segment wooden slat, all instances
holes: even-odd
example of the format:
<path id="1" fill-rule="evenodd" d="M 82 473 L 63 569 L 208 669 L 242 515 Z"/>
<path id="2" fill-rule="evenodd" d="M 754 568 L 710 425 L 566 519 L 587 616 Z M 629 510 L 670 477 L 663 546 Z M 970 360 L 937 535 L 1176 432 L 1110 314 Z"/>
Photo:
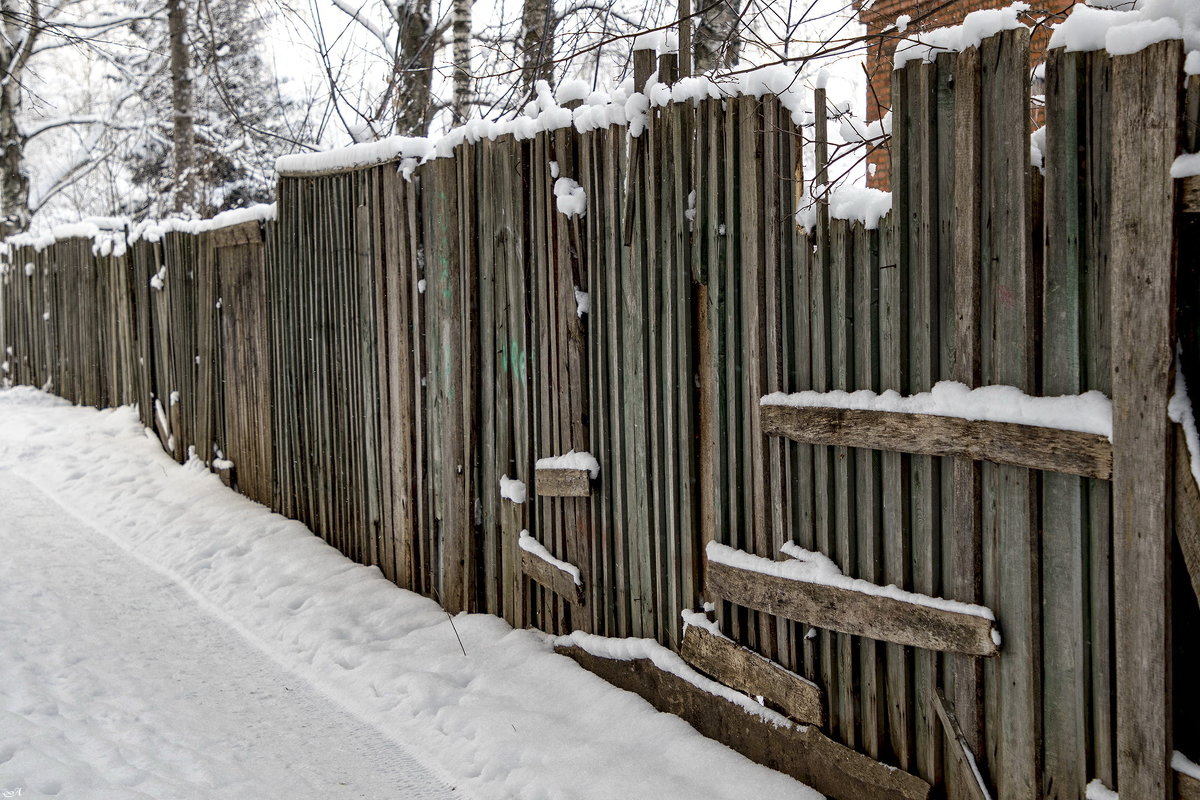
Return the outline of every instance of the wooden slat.
<path id="1" fill-rule="evenodd" d="M 588 497 L 591 492 L 589 470 L 581 469 L 538 468 L 535 472 L 536 484 L 536 495 L 544 497 Z"/>
<path id="2" fill-rule="evenodd" d="M 763 697 L 796 721 L 820 726 L 825 723 L 824 694 L 819 686 L 776 663 L 728 639 L 696 626 L 688 626 L 683 638 L 680 655 L 694 667 L 726 685 L 751 695 Z"/>
<path id="3" fill-rule="evenodd" d="M 843 588 L 788 579 L 740 569 L 709 560 L 706 569 L 706 583 L 715 595 L 736 604 L 821 628 L 929 650 L 964 653 L 981 656 L 994 656 L 1000 651 L 993 639 L 994 623 L 986 618 Z"/>
<path id="4" fill-rule="evenodd" d="M 1107 438 L 1101 435 L 1026 425 L 920 414 L 820 407 L 767 406 L 760 409 L 764 433 L 783 436 L 805 443 L 860 447 L 915 454 L 962 457 L 1024 467 L 1106 479 L 1111 475 L 1112 447 Z"/>
<path id="5" fill-rule="evenodd" d="M 661 711 L 679 716 L 704 735 L 726 745 L 754 761 L 791 776 L 834 800 L 920 800 L 929 796 L 930 786 L 915 776 L 873 760 L 829 739 L 814 726 L 777 727 L 728 700 L 708 693 L 682 678 L 659 669 L 649 659 L 617 660 L 596 656 L 576 646 L 559 646 L 555 651 L 576 660 L 582 666 L 619 687 L 638 694 Z"/>
<path id="6" fill-rule="evenodd" d="M 1117 682 L 1117 791 L 1123 796 L 1153 800 L 1170 796 L 1171 719 L 1170 582 L 1170 457 L 1172 446 L 1165 408 L 1172 389 L 1175 336 L 1174 276 L 1175 226 L 1174 186 L 1169 174 L 1178 142 L 1182 52 L 1178 40 L 1154 44 L 1133 55 L 1114 56 L 1112 63 L 1113 95 L 1123 100 L 1114 107 L 1112 180 L 1124 196 L 1111 210 L 1113 345 L 1113 491 L 1115 607 Z"/>

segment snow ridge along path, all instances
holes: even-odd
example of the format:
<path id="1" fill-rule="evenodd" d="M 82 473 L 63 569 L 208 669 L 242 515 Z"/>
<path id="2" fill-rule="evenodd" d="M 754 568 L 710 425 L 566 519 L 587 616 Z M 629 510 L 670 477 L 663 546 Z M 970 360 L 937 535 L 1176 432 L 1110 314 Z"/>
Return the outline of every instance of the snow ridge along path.
<path id="1" fill-rule="evenodd" d="M 146 433 L 130 409 L 91 411 L 27 388 L 0 391 L 0 606 L 0 791 L 25 785 L 25 794 L 91 798 L 261 797 L 496 798 L 818 798 L 818 794 L 699 735 L 691 727 L 553 654 L 549 638 L 486 615 L 460 615 L 453 620 L 468 655 L 464 656 L 446 613 L 432 601 L 393 586 L 378 570 L 351 563 L 303 527 L 229 491 L 199 464 L 176 465 Z M 137 618 L 142 641 L 111 641 L 111 631 Z"/>

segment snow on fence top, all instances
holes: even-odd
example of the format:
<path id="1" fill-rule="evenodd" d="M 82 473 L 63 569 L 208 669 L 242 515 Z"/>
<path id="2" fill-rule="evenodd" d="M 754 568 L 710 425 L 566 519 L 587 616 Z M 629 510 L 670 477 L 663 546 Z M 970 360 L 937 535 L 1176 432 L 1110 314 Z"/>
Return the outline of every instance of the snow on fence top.
<path id="1" fill-rule="evenodd" d="M 1118 10 L 1077 3 L 1063 22 L 1054 25 L 1048 47 L 1076 51 L 1106 50 L 1112 55 L 1132 54 L 1156 42 L 1182 38 L 1187 55 L 1184 67 L 1186 74 L 1200 74 L 1200 4 L 1193 0 L 1146 0 L 1133 8 Z M 913 60 L 933 61 L 941 52 L 959 52 L 980 45 L 983 40 L 1001 31 L 1027 27 L 1018 20 L 1019 15 L 1031 11 L 1027 2 L 1016 2 L 1005 8 L 980 10 L 968 14 L 961 24 L 923 32 L 897 46 L 894 57 L 894 69 L 900 69 Z M 1127 0 L 1106 0 L 1110 4 L 1130 6 Z M 1103 0 L 1092 0 L 1098 5 L 1105 4 Z"/>
<path id="2" fill-rule="evenodd" d="M 1103 392 L 1093 390 L 1082 394 L 1051 397 L 1029 396 L 1016 387 L 996 385 L 972 389 L 959 382 L 941 380 L 929 391 L 904 397 L 892 389 L 878 394 L 869 390 L 849 392 L 838 390 L 827 392 L 806 391 L 790 394 L 776 392 L 760 398 L 760 406 L 814 407 L 924 414 L 983 421 L 1004 422 L 1097 434 L 1112 438 L 1112 402 Z"/>
<path id="3" fill-rule="evenodd" d="M 536 83 L 536 98 L 519 114 L 503 120 L 472 120 L 439 136 L 424 138 L 394 136 L 381 140 L 326 151 L 283 156 L 276 160 L 276 170 L 282 176 L 304 176 L 367 167 L 399 160 L 403 174 L 409 178 L 416 167 L 436 158 L 451 157 L 458 145 L 511 135 L 518 140 L 530 139 L 543 132 L 572 127 L 582 133 L 621 124 L 629 127 L 631 135 L 638 136 L 644 130 L 649 109 L 679 103 L 744 96 L 776 95 L 797 124 L 811 124 L 812 107 L 796 69 L 773 64 L 720 81 L 706 76 L 684 78 L 673 84 L 660 83 L 654 75 L 643 93 L 634 91 L 633 78 L 628 78 L 608 91 L 591 91 L 580 81 L 568 80 L 553 91 L 544 80 Z M 671 37 L 650 37 L 646 48 L 670 53 Z M 578 103 L 577 107 L 567 108 L 565 104 Z"/>
<path id="4" fill-rule="evenodd" d="M 92 239 L 94 255 L 119 257 L 125 254 L 126 245 L 140 240 L 157 243 L 167 233 L 175 232 L 197 234 L 254 221 L 274 220 L 276 216 L 276 205 L 272 203 L 225 211 L 208 219 L 181 219 L 147 220 L 131 226 L 129 219 L 121 217 L 88 218 L 79 222 L 59 225 L 39 233 L 23 233 L 10 236 L 0 244 L 0 250 L 10 254 L 11 248 L 30 247 L 39 253 L 57 242 L 73 239 Z"/>

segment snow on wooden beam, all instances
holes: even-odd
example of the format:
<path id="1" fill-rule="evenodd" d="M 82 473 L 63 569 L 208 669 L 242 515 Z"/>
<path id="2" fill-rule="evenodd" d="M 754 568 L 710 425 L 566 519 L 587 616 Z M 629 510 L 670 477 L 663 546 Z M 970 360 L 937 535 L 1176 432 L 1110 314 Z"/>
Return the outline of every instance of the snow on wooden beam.
<path id="1" fill-rule="evenodd" d="M 540 496 L 556 496 L 575 497 L 588 496 L 590 492 L 590 481 L 598 477 L 600 469 L 598 461 L 588 452 L 571 450 L 566 454 L 538 459 L 535 464 L 535 491 Z"/>
<path id="2" fill-rule="evenodd" d="M 569 469 L 539 468 L 535 471 L 535 489 L 538 496 L 549 497 L 585 497 L 590 495 L 590 477 L 588 471 L 584 469 Z"/>
<path id="3" fill-rule="evenodd" d="M 991 657 L 998 653 L 1000 638 L 989 609 L 940 599 L 836 575 L 811 579 L 802 576 L 807 567 L 790 562 L 776 562 L 711 542 L 707 548 L 706 585 L 712 594 L 735 604 L 820 628 L 924 649 Z"/>
<path id="4" fill-rule="evenodd" d="M 817 727 L 791 724 L 779 717 L 776 723 L 728 698 L 704 690 L 699 684 L 658 666 L 650 656 L 640 657 L 628 647 L 617 647 L 620 653 L 603 654 L 577 643 L 578 633 L 559 640 L 555 650 L 618 687 L 637 694 L 661 711 L 681 717 L 700 733 L 727 746 L 755 762 L 784 773 L 835 800 L 927 800 L 932 787 L 916 776 L 879 762 L 827 738 Z M 619 645 L 640 640 L 611 640 Z M 586 637 L 589 642 L 603 637 Z"/>
<path id="5" fill-rule="evenodd" d="M 581 606 L 585 604 L 585 598 L 581 576 L 577 567 L 553 557 L 545 547 L 526 531 L 522 531 L 520 535 L 522 574 L 572 603 Z"/>
<path id="6" fill-rule="evenodd" d="M 721 635 L 715 634 L 695 624 L 688 624 L 681 647 L 681 656 L 695 668 L 730 687 L 770 701 L 790 717 L 799 722 L 821 726 L 825 725 L 824 694 L 818 685 Z"/>
<path id="7" fill-rule="evenodd" d="M 762 431 L 767 434 L 783 436 L 802 443 L 856 447 L 937 456 L 958 456 L 1035 469 L 1110 480 L 1112 469 L 1112 446 L 1106 436 L 1046 427 L 927 414 L 837 408 L 764 405 L 760 408 Z"/>

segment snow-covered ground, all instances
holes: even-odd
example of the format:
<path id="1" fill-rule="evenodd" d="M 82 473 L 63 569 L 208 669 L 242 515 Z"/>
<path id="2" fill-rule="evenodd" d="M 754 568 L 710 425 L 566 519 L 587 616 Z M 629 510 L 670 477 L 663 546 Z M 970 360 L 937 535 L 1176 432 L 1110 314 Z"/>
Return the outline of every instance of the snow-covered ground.
<path id="1" fill-rule="evenodd" d="M 131 409 L 85 410 L 28 388 L 0 391 L 0 787 L 24 797 L 117 798 L 524 798 L 618 797 L 699 798 L 820 797 L 791 779 L 752 763 L 554 654 L 546 637 L 485 615 L 459 615 L 453 622 L 437 604 L 389 584 L 377 570 L 350 563 L 303 528 L 227 490 L 200 466 L 177 466 L 140 427 Z"/>

